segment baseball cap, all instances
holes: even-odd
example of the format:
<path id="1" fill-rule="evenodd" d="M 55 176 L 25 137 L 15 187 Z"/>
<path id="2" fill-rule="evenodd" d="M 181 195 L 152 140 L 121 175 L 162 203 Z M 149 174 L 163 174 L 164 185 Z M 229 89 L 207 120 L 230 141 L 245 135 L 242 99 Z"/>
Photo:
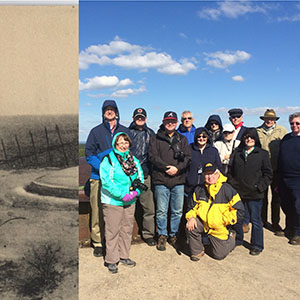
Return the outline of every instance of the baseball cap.
<path id="1" fill-rule="evenodd" d="M 175 112 L 169 111 L 165 113 L 163 118 L 163 122 L 165 120 L 174 120 L 178 121 L 177 114 Z"/>
<path id="2" fill-rule="evenodd" d="M 147 113 L 146 113 L 145 109 L 141 108 L 138 108 L 134 110 L 133 114 L 133 118 L 138 117 L 136 116 L 141 116 L 146 118 L 147 117 Z"/>
<path id="3" fill-rule="evenodd" d="M 207 163 L 207 165 L 206 163 L 203 169 L 203 173 L 210 172 L 215 172 L 217 169 L 217 167 L 211 163 Z"/>

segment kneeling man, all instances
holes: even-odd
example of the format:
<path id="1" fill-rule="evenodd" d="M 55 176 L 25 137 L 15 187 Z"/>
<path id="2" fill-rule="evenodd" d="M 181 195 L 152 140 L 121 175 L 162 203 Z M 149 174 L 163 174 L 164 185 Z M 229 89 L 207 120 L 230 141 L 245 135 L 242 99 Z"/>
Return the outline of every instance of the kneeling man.
<path id="1" fill-rule="evenodd" d="M 213 164 L 207 163 L 203 170 L 205 180 L 204 184 L 196 187 L 193 194 L 193 198 L 197 205 L 186 214 L 187 224 L 187 228 L 189 236 L 189 243 L 192 261 L 198 261 L 204 254 L 204 243 L 206 253 L 212 257 L 220 260 L 225 258 L 235 247 L 235 232 L 229 229 L 233 225 L 244 216 L 244 207 L 239 195 L 226 181 L 227 179 Z"/>

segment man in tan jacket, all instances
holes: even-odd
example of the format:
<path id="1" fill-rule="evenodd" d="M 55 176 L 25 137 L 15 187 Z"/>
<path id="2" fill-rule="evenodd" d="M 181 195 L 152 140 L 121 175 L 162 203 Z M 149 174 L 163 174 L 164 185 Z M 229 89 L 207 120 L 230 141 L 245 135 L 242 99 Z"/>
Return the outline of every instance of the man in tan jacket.
<path id="1" fill-rule="evenodd" d="M 276 122 L 279 118 L 273 109 L 267 109 L 263 116 L 259 117 L 265 122 L 257 128 L 257 131 L 262 148 L 263 149 L 268 151 L 269 153 L 273 171 L 273 179 L 271 185 L 272 200 L 271 203 L 271 217 L 272 227 L 275 231 L 275 235 L 280 236 L 284 236 L 282 229 L 279 224 L 280 218 L 280 201 L 278 191 L 276 191 L 277 183 L 277 164 L 279 152 L 280 141 L 288 132 L 284 127 L 277 124 Z M 262 220 L 265 226 L 266 226 L 268 218 L 267 219 L 268 203 L 268 190 L 267 190 L 263 201 L 262 216 Z"/>

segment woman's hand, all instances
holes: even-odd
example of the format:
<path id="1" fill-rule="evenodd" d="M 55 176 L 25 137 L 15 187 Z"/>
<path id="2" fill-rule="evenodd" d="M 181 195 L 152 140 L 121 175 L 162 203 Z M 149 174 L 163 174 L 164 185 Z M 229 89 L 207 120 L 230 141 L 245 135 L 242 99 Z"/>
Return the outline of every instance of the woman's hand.
<path id="1" fill-rule="evenodd" d="M 186 226 L 187 230 L 190 231 L 191 231 L 195 228 L 197 228 L 197 224 L 196 219 L 192 217 L 193 218 L 188 219 Z"/>
<path id="2" fill-rule="evenodd" d="M 122 198 L 123 201 L 128 202 L 132 200 L 138 195 L 137 191 L 133 191 L 128 194 L 124 194 L 126 195 Z"/>

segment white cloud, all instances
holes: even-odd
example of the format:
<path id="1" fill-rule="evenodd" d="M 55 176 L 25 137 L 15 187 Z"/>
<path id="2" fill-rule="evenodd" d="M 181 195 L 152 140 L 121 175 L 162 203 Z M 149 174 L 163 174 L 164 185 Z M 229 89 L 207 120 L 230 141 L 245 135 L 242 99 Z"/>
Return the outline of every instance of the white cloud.
<path id="1" fill-rule="evenodd" d="M 244 51 L 236 50 L 238 51 L 233 52 L 227 51 L 223 52 L 219 51 L 212 53 L 204 53 L 205 57 L 206 56 L 205 60 L 207 65 L 214 66 L 212 67 L 219 68 L 226 68 L 231 65 L 238 63 L 244 62 L 250 59 L 252 55 Z"/>
<path id="2" fill-rule="evenodd" d="M 299 3 L 294 7 L 296 7 L 295 10 L 295 14 L 291 16 L 278 17 L 277 20 L 280 22 L 285 21 L 292 22 L 296 22 L 300 21 L 300 3 Z M 297 10 L 299 11 L 296 11 Z"/>
<path id="3" fill-rule="evenodd" d="M 108 88 L 118 87 L 122 87 L 130 85 L 134 84 L 133 83 L 129 78 L 124 79 L 120 81 L 117 76 L 96 76 L 94 77 L 85 79 L 85 83 L 80 80 L 79 81 L 79 90 L 98 90 Z"/>
<path id="4" fill-rule="evenodd" d="M 244 81 L 244 78 L 240 75 L 236 75 L 232 77 L 232 79 L 233 81 L 242 82 Z"/>
<path id="5" fill-rule="evenodd" d="M 116 98 L 126 98 L 130 95 L 135 95 L 146 91 L 146 88 L 143 86 L 141 86 L 141 87 L 137 89 L 133 89 L 129 88 L 129 89 L 118 90 L 112 93 L 110 96 Z"/>
<path id="6" fill-rule="evenodd" d="M 133 85 L 133 82 L 128 78 L 121 80 L 120 81 L 117 86 L 120 87 L 124 87 L 129 85 Z"/>
<path id="7" fill-rule="evenodd" d="M 276 107 L 272 107 L 268 106 L 270 107 L 258 107 L 254 108 L 240 107 L 242 109 L 245 116 L 252 116 L 252 115 L 256 116 L 263 115 L 266 110 L 271 108 L 275 110 L 276 114 L 280 116 L 282 114 L 290 114 L 297 111 L 300 111 L 300 106 L 296 106 Z M 222 107 L 215 110 L 217 112 L 227 114 L 229 109 L 233 108 L 232 107 L 228 108 L 224 107 Z"/>
<path id="8" fill-rule="evenodd" d="M 236 18 L 243 15 L 250 13 L 261 13 L 265 14 L 268 8 L 264 5 L 259 5 L 249 2 L 239 1 L 241 2 L 235 2 L 227 1 L 223 2 L 219 1 L 221 2 L 217 2 L 217 8 L 204 8 L 204 9 L 197 12 L 198 16 L 201 18 L 211 20 L 218 20 L 219 18 L 223 16 L 229 18 Z"/>
<path id="9" fill-rule="evenodd" d="M 179 36 L 182 38 L 187 39 L 188 38 L 187 35 L 181 32 L 180 31 Z"/>
<path id="10" fill-rule="evenodd" d="M 131 44 L 120 40 L 119 37 L 115 37 L 114 41 L 110 42 L 108 45 L 104 44 L 105 45 L 90 46 L 79 54 L 79 69 L 87 69 L 90 64 L 106 65 L 110 65 L 110 64 L 129 69 L 137 69 L 144 72 L 151 68 L 155 69 L 159 72 L 174 75 L 179 75 L 186 74 L 191 70 L 196 69 L 193 58 L 189 59 L 185 58 L 179 61 L 174 60 L 168 53 L 152 51 L 154 50 L 149 47 L 145 47 Z"/>

